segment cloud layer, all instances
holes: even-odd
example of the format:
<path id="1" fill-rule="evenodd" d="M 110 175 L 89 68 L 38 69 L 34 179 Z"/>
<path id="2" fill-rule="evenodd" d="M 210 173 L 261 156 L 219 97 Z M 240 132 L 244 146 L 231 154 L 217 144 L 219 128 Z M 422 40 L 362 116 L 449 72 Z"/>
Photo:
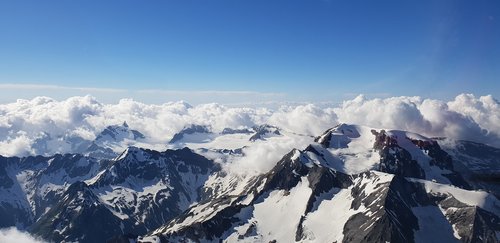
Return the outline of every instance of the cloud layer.
<path id="1" fill-rule="evenodd" d="M 73 137 L 78 137 L 91 140 L 108 125 L 120 124 L 125 120 L 132 129 L 138 130 L 147 136 L 149 143 L 159 144 L 166 143 L 177 132 L 189 124 L 210 125 L 215 132 L 227 127 L 235 128 L 246 127 L 266 123 L 277 126 L 292 132 L 315 136 L 340 122 L 351 123 L 379 128 L 408 130 L 428 136 L 443 136 L 455 139 L 464 139 L 482 142 L 495 146 L 500 146 L 500 105 L 492 96 L 476 97 L 470 94 L 462 94 L 450 101 L 445 101 L 412 97 L 394 97 L 383 99 L 368 99 L 362 96 L 346 101 L 335 107 L 321 107 L 315 104 L 284 106 L 277 109 L 261 108 L 229 107 L 217 104 L 204 104 L 192 106 L 184 102 L 172 102 L 159 105 L 146 104 L 129 99 L 122 99 L 116 104 L 103 104 L 91 96 L 75 97 L 60 101 L 45 97 L 38 97 L 31 100 L 18 100 L 17 102 L 0 105 L 0 154 L 6 156 L 36 154 L 32 147 L 37 138 L 48 136 L 55 141 Z M 61 147 L 59 152 L 68 152 L 69 148 Z"/>
<path id="2" fill-rule="evenodd" d="M 35 238 L 26 232 L 20 231 L 13 227 L 10 228 L 0 229 L 0 242 L 11 243 L 42 243 L 45 242 Z"/>

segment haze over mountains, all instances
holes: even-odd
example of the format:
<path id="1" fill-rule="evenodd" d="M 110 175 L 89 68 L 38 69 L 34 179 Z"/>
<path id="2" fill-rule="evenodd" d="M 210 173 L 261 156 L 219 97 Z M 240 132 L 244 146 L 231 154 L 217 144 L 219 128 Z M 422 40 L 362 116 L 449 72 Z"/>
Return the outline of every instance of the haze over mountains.
<path id="1" fill-rule="evenodd" d="M 192 106 L 184 102 L 151 105 L 125 100 L 113 105 L 103 104 L 88 96 L 59 101 L 43 97 L 0 105 L 0 183 L 0 224 L 1 228 L 16 227 L 48 242 L 121 242 L 130 240 L 142 242 L 212 241 L 245 242 L 498 242 L 500 235 L 500 194 L 499 103 L 490 96 L 476 97 L 464 94 L 449 102 L 411 97 L 396 97 L 384 99 L 366 99 L 361 96 L 335 107 L 322 107 L 317 105 L 285 106 L 277 110 L 266 108 L 236 108 L 213 104 Z M 0 234 L 17 234 L 11 229 Z"/>

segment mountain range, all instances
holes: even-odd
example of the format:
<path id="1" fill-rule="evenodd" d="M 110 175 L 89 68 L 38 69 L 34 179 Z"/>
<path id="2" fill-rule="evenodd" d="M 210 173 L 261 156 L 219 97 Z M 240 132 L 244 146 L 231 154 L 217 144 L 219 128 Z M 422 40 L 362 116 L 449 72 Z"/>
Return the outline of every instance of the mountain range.
<path id="1" fill-rule="evenodd" d="M 210 127 L 194 124 L 181 129 L 161 151 L 141 147 L 141 143 L 146 137 L 137 130 L 132 129 L 125 123 L 107 127 L 92 141 L 74 137 L 52 138 L 47 134 L 39 138 L 33 150 L 42 155 L 22 157 L 0 157 L 0 228 L 15 226 L 49 242 L 313 242 L 500 242 L 500 149 L 476 142 L 427 137 L 408 131 L 377 129 L 351 124 L 340 124 L 315 137 L 306 136 L 265 124 L 254 127 L 227 128 L 220 132 L 213 132 Z M 271 144 L 286 144 L 299 139 L 304 146 L 285 150 L 272 147 Z M 52 150 L 54 141 L 72 148 L 73 153 L 57 154 Z"/>

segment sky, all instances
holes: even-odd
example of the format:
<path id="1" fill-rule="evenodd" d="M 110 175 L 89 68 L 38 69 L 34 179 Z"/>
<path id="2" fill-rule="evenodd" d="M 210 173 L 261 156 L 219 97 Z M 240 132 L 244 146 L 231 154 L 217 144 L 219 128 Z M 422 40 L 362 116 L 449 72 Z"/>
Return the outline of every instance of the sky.
<path id="1" fill-rule="evenodd" d="M 440 99 L 452 99 L 461 93 L 500 96 L 500 2 L 495 0 L 459 1 L 385 1 L 283 0 L 239 0 L 105 1 L 32 1 L 20 0 L 16 1 L 0 1 L 0 102 L 12 102 L 19 98 L 31 98 L 42 95 L 62 99 L 72 96 L 89 94 L 105 102 L 115 102 L 124 97 L 152 103 L 181 100 L 196 104 L 210 102 L 226 103 L 291 102 L 337 102 L 364 94 L 368 97 L 413 96 Z"/>

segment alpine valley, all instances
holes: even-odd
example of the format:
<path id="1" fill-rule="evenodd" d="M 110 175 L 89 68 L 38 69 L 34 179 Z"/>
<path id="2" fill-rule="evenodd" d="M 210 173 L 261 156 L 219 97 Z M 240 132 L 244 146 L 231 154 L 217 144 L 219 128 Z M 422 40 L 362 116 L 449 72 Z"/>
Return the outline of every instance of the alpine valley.
<path id="1" fill-rule="evenodd" d="M 267 124 L 253 127 L 230 127 L 218 132 L 207 126 L 192 124 L 179 131 L 163 149 L 147 149 L 141 145 L 146 136 L 125 122 L 120 125 L 108 126 L 92 142 L 79 137 L 52 138 L 49 134 L 40 137 L 32 147 L 38 156 L 16 157 L 0 157 L 0 228 L 16 227 L 48 242 L 332 242 L 500 242 L 500 149 L 476 142 L 426 137 L 408 131 L 376 129 L 350 124 L 340 124 L 315 137 L 299 134 Z M 62 154 L 52 153 L 51 148 L 61 146 L 71 148 L 72 153 Z"/>

